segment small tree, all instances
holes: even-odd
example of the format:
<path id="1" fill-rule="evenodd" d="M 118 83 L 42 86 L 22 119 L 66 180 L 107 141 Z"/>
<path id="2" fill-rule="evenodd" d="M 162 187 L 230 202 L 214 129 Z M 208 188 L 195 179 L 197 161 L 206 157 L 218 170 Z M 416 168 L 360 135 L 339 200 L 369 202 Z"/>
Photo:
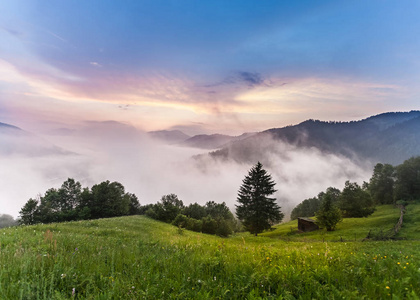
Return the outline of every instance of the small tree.
<path id="1" fill-rule="evenodd" d="M 38 221 L 38 201 L 34 199 L 30 198 L 22 208 L 19 213 L 19 223 L 23 225 L 32 225 L 37 223 Z"/>
<path id="2" fill-rule="evenodd" d="M 168 194 L 170 195 L 164 195 L 158 203 L 154 205 L 153 209 L 156 216 L 155 219 L 169 223 L 171 223 L 176 217 L 184 208 L 183 201 L 179 199 L 177 195 L 173 194 Z"/>
<path id="3" fill-rule="evenodd" d="M 136 195 L 135 194 L 127 193 L 125 194 L 130 198 L 129 211 L 129 215 L 135 215 L 140 214 L 141 208 L 141 206 Z"/>
<path id="4" fill-rule="evenodd" d="M 263 230 L 270 229 L 273 224 L 282 220 L 284 216 L 276 202 L 275 198 L 268 197 L 276 192 L 274 188 L 275 184 L 270 175 L 263 168 L 262 164 L 259 161 L 249 172 L 243 181 L 243 183 L 239 190 L 237 200 L 240 205 L 236 205 L 236 214 L 238 218 L 243 224 L 246 230 L 255 235 L 262 232 Z"/>
<path id="5" fill-rule="evenodd" d="M 322 198 L 321 207 L 316 213 L 317 223 L 322 227 L 326 227 L 327 231 L 331 231 L 335 230 L 336 225 L 342 220 L 342 214 L 340 210 L 333 202 L 333 198 L 331 194 L 327 192 Z"/>

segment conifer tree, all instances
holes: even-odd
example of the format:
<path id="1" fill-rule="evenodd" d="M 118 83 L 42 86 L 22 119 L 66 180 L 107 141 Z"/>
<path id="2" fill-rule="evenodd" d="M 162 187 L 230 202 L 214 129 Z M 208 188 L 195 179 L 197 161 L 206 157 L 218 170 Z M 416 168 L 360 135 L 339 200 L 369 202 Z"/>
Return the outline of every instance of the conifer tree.
<path id="1" fill-rule="evenodd" d="M 270 174 L 269 175 L 262 165 L 259 161 L 249 172 L 245 178 L 239 190 L 237 200 L 239 204 L 236 207 L 236 214 L 238 218 L 242 223 L 247 231 L 256 235 L 264 230 L 272 228 L 270 227 L 277 222 L 281 222 L 284 216 L 276 202 L 276 199 L 268 197 L 277 192 L 274 188 L 275 184 Z"/>

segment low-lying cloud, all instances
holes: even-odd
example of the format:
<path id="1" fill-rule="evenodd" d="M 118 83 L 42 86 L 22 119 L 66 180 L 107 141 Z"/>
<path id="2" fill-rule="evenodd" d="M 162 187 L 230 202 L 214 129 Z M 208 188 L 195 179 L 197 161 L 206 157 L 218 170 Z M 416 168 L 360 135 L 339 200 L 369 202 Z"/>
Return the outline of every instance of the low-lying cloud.
<path id="1" fill-rule="evenodd" d="M 36 198 L 39 193 L 44 193 L 48 188 L 58 187 L 69 177 L 81 182 L 83 186 L 88 187 L 105 180 L 117 181 L 123 184 L 127 191 L 137 195 L 141 204 L 156 203 L 164 194 L 175 193 L 187 204 L 196 202 L 203 204 L 208 201 L 226 202 L 231 209 L 235 208 L 237 192 L 247 171 L 260 159 L 277 184 L 277 199 L 284 212 L 288 213 L 299 203 L 305 199 L 316 195 L 330 186 L 342 188 L 346 180 L 361 182 L 370 178 L 371 167 L 363 168 L 346 158 L 331 154 L 325 154 L 315 149 L 300 149 L 293 146 L 269 139 L 259 144 L 259 149 L 267 150 L 260 153 L 256 150 L 253 157 L 246 161 L 233 160 L 230 156 L 226 159 L 217 159 L 208 155 L 202 150 L 165 145 L 152 140 L 147 134 L 127 125 L 115 122 L 87 122 L 76 130 L 67 131 L 65 135 L 54 135 L 46 138 L 67 151 L 65 153 L 31 156 L 25 154 L 0 156 L 0 196 L 1 204 L 0 213 L 10 214 L 16 217 L 19 211 L 29 198 Z M 192 157 L 201 154 L 198 159 Z"/>

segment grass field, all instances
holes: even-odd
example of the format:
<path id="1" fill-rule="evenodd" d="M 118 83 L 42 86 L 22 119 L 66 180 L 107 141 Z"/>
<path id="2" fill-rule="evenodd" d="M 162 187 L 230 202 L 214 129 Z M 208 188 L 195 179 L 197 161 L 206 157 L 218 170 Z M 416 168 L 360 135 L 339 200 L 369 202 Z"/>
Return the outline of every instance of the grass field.
<path id="1" fill-rule="evenodd" d="M 359 242 L 370 228 L 393 228 L 387 221 L 398 219 L 399 212 L 390 207 L 381 207 L 371 218 L 344 220 L 335 233 L 288 234 L 296 223 L 279 225 L 276 230 L 257 237 L 243 233 L 225 239 L 187 231 L 140 216 L 11 228 L 0 230 L 0 299 L 313 299 L 417 299 L 420 295 L 420 241 L 406 240 L 379 242 Z M 405 223 L 400 235 L 409 238 L 418 238 L 418 227 Z M 408 206 L 407 218 L 417 223 L 419 206 Z M 332 242 L 341 236 L 345 242 Z"/>

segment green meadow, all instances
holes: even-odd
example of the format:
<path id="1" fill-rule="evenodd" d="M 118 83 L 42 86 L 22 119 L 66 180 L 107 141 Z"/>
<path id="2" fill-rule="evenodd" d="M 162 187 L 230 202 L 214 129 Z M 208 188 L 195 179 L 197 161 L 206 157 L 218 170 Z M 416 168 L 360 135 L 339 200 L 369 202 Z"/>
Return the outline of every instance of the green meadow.
<path id="1" fill-rule="evenodd" d="M 14 227 L 0 230 L 0 299 L 224 299 L 420 299 L 420 252 L 419 227 L 420 205 L 409 204 L 407 210 L 404 225 L 394 241 L 363 241 L 369 232 L 391 230 L 399 217 L 399 209 L 389 206 L 380 206 L 374 214 L 367 218 L 343 220 L 334 232 L 317 231 L 303 234 L 297 232 L 297 221 L 277 225 L 273 230 L 255 237 L 247 233 L 240 233 L 227 238 L 222 238 L 179 229 L 169 224 L 158 222 L 143 216 L 135 216 L 52 224 Z"/>

